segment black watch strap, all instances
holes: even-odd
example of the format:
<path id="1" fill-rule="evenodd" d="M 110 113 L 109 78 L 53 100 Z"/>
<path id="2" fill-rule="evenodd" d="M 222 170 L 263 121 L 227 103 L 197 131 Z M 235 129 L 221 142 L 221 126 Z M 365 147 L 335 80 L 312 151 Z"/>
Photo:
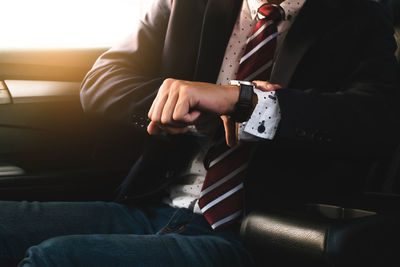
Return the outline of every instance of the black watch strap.
<path id="1" fill-rule="evenodd" d="M 231 115 L 231 119 L 237 122 L 241 122 L 246 121 L 250 117 L 250 113 L 252 110 L 253 103 L 252 102 L 253 99 L 254 85 L 248 82 L 244 83 L 239 82 L 240 89 L 238 102 L 236 103 L 235 108 L 232 114 Z"/>

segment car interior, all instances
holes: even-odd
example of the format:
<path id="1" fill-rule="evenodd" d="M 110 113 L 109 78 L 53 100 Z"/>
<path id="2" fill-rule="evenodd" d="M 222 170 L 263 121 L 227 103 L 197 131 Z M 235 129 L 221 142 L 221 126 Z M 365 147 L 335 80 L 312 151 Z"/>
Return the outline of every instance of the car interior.
<path id="1" fill-rule="evenodd" d="M 0 200 L 52 201 L 77 201 L 112 200 L 116 189 L 131 167 L 141 150 L 131 133 L 121 126 L 84 114 L 79 97 L 80 83 L 99 55 L 105 51 L 106 47 L 94 48 L 52 49 L 0 49 Z M 340 199 L 327 203 L 309 203 L 284 210 L 262 210 L 249 213 L 242 223 L 240 234 L 242 240 L 260 266 L 290 266 L 302 264 L 301 266 L 400 266 L 399 250 L 400 222 L 400 136 L 399 144 L 374 155 L 374 159 L 369 171 L 371 175 L 365 178 L 362 194 L 350 199 Z M 400 47 L 400 1 L 380 0 L 388 9 L 388 16 L 392 16 L 395 29 L 395 38 Z M 399 48 L 395 54 L 400 62 Z M 350 156 L 360 157 L 362 152 Z M 131 145 L 126 145 L 126 140 L 131 140 Z"/>

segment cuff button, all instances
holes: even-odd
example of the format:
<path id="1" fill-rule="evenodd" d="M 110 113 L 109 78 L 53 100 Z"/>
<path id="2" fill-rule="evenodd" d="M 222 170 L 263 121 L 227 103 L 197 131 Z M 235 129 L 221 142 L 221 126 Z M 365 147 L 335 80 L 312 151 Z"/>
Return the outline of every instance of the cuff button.
<path id="1" fill-rule="evenodd" d="M 257 129 L 258 132 L 261 133 L 265 132 L 266 128 L 265 130 L 264 121 Z"/>

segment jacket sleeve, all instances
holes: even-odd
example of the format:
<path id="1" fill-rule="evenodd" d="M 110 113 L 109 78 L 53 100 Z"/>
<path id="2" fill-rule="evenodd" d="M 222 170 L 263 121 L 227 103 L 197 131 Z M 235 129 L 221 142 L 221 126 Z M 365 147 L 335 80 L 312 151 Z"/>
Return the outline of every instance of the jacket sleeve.
<path id="1" fill-rule="evenodd" d="M 388 15 L 384 13 L 378 4 L 368 0 L 365 12 L 354 22 L 360 24 L 352 28 L 361 31 L 352 33 L 362 37 L 357 40 L 357 48 L 349 51 L 350 59 L 357 62 L 351 68 L 339 62 L 336 67 L 346 69 L 347 73 L 336 77 L 329 73 L 324 77 L 332 77 L 330 81 L 315 82 L 316 86 L 299 89 L 295 88 L 287 88 L 276 91 L 280 105 L 282 118 L 279 125 L 277 139 L 300 141 L 308 141 L 313 143 L 368 144 L 375 144 L 394 143 L 398 142 L 399 118 L 399 102 L 398 67 L 394 54 L 396 46 L 393 36 L 393 28 Z M 330 57 L 324 56 L 328 64 L 335 64 L 334 59 L 330 61 Z M 326 56 L 330 52 L 325 50 Z M 304 72 L 300 75 L 309 75 Z"/>
<path id="2" fill-rule="evenodd" d="M 139 22 L 136 31 L 123 42 L 115 47 L 112 48 L 99 57 L 82 82 L 80 95 L 83 108 L 86 113 L 102 117 L 122 125 L 129 126 L 139 126 L 139 128 L 144 128 L 146 123 L 148 110 L 164 78 L 159 76 L 159 68 L 161 60 L 164 41 L 168 23 L 171 8 L 169 0 L 156 0 L 152 7 L 143 20 Z"/>

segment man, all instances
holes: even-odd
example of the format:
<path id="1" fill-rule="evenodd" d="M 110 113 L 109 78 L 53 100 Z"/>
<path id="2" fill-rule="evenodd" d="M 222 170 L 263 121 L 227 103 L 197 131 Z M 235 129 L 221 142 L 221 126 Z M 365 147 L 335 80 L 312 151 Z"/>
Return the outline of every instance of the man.
<path id="1" fill-rule="evenodd" d="M 27 249 L 20 266 L 228 266 L 253 265 L 252 258 L 239 241 L 237 232 L 241 216 L 251 209 L 291 205 L 286 200 L 328 199 L 358 193 L 368 170 L 368 160 L 341 160 L 343 155 L 355 148 L 368 146 L 368 150 L 374 150 L 374 144 L 391 145 L 396 137 L 395 102 L 398 96 L 397 67 L 393 53 L 396 47 L 390 22 L 377 3 L 361 0 L 346 0 L 268 1 L 281 7 L 260 7 L 267 1 L 203 0 L 157 0 L 134 34 L 124 43 L 103 54 L 83 81 L 81 98 L 84 110 L 132 128 L 132 138 L 146 141 L 146 148 L 121 186 L 117 203 L 39 203 L 3 202 L 1 208 L 2 261 L 18 260 Z M 217 188 L 235 179 L 213 176 L 209 173 L 233 155 L 244 171 L 237 173 L 236 192 L 228 186 L 225 193 L 215 194 Z M 247 189 L 245 204 L 228 216 L 219 217 L 225 210 L 209 213 L 230 197 L 235 196 L 234 205 L 243 203 L 243 188 Z M 229 147 L 215 148 L 224 132 Z M 231 80 L 247 80 L 251 84 L 239 83 L 227 84 Z M 232 172 L 236 172 L 236 164 L 227 162 Z M 214 198 L 203 200 L 213 194 Z"/>

